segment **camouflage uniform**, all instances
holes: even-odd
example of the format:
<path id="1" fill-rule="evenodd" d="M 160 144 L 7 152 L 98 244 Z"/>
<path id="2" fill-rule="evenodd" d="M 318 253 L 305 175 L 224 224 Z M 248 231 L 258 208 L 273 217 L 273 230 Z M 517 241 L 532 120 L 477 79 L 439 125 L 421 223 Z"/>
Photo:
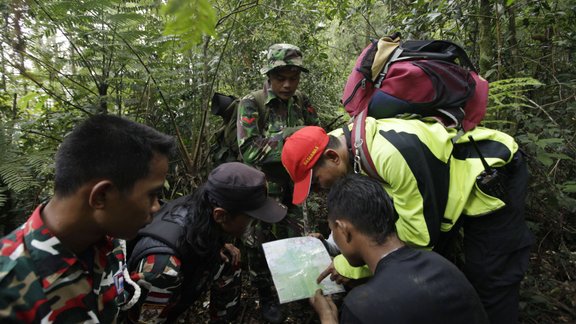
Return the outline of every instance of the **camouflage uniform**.
<path id="1" fill-rule="evenodd" d="M 118 294 L 123 292 L 123 279 L 120 270 L 124 261 L 124 253 L 119 241 L 115 239 L 106 238 L 79 256 L 64 247 L 61 243 L 46 227 L 41 216 L 43 206 L 39 206 L 25 223 L 0 241 L 0 322 L 37 323 L 115 323 L 118 311 Z"/>
<path id="2" fill-rule="evenodd" d="M 318 115 L 306 96 L 297 91 L 288 101 L 281 100 L 266 83 L 264 90 L 267 95 L 264 109 L 258 109 L 258 103 L 253 92 L 242 99 L 239 104 L 237 125 L 238 133 L 238 143 L 242 157 L 244 163 L 260 168 L 266 175 L 268 182 L 269 196 L 273 197 L 288 207 L 288 214 L 282 221 L 273 225 L 261 223 L 251 229 L 255 230 L 244 241 L 249 262 L 252 283 L 258 288 L 259 292 L 269 295 L 269 289 L 273 286 L 268 268 L 263 253 L 261 244 L 275 239 L 299 236 L 303 235 L 303 217 L 301 207 L 292 204 L 293 183 L 281 163 L 281 152 L 285 136 L 299 126 L 318 125 Z M 267 74 L 273 69 L 286 66 L 295 67 L 303 71 L 308 72 L 302 65 L 302 54 L 296 46 L 287 44 L 275 44 L 270 47 L 267 58 L 266 66 L 261 69 L 262 74 Z M 260 116 L 259 111 L 267 111 L 265 116 Z M 258 122 L 259 118 L 267 118 L 264 123 Z M 261 130 L 259 125 L 266 125 Z"/>
<path id="3" fill-rule="evenodd" d="M 175 307 L 181 307 L 181 303 L 185 303 L 187 308 L 194 300 L 183 301 L 184 276 L 182 274 L 182 264 L 180 259 L 174 255 L 164 254 L 154 254 L 142 259 L 138 264 L 135 271 L 131 272 L 131 278 L 142 288 L 142 295 L 137 306 L 130 310 L 129 319 L 134 322 L 145 323 L 161 323 L 167 321 L 174 321 L 176 316 L 173 316 Z M 214 267 L 214 263 L 199 262 L 200 273 L 192 279 L 197 293 L 201 293 L 205 287 L 211 284 L 210 305 L 210 315 L 212 322 L 232 320 L 236 314 L 241 282 L 239 267 L 233 268 L 223 263 Z"/>

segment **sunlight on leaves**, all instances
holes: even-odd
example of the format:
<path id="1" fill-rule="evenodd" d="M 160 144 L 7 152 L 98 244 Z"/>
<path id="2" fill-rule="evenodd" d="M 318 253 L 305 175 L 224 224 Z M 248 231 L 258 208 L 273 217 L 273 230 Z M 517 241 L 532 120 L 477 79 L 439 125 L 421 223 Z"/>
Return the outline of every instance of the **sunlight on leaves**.
<path id="1" fill-rule="evenodd" d="M 208 0 L 169 0 L 167 4 L 164 6 L 162 11 L 167 20 L 164 31 L 164 35 L 172 35 L 180 37 L 180 44 L 183 51 L 187 50 L 199 43 L 204 35 L 215 36 L 216 15 L 215 11 L 211 4 Z"/>

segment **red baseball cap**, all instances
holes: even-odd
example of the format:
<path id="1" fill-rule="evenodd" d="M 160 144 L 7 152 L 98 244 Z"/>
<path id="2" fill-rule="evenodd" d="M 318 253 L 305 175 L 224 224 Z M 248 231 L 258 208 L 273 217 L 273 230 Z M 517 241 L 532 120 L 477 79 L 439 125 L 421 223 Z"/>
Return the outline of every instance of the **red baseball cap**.
<path id="1" fill-rule="evenodd" d="M 323 153 L 329 141 L 329 137 L 323 128 L 316 126 L 307 126 L 297 131 L 286 139 L 282 151 L 281 159 L 283 164 L 294 183 L 293 204 L 300 204 L 304 202 L 310 191 L 312 176 L 312 169 Z"/>

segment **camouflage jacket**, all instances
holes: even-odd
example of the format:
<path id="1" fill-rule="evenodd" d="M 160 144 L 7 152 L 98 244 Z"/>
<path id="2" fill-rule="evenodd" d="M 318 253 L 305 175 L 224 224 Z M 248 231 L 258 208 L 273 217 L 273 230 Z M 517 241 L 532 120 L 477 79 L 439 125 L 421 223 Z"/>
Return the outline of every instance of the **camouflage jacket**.
<path id="1" fill-rule="evenodd" d="M 46 227 L 40 215 L 43 206 L 39 206 L 23 225 L 0 241 L 0 322 L 37 323 L 115 323 L 118 311 L 116 296 L 124 290 L 119 270 L 124 260 L 124 254 L 118 240 L 106 238 L 81 255 L 76 255 L 61 244 L 57 237 L 53 236 Z"/>
<path id="2" fill-rule="evenodd" d="M 290 127 L 318 125 L 319 121 L 318 116 L 315 110 L 311 105 L 307 97 L 297 91 L 293 97 L 286 102 L 277 97 L 271 89 L 267 89 L 267 98 L 265 104 L 267 116 L 260 116 L 258 107 L 253 93 L 246 96 L 240 101 L 238 109 L 237 132 L 238 130 L 238 143 L 243 160 L 245 164 L 260 166 L 266 163 L 275 162 L 280 163 L 281 152 L 283 145 L 283 131 Z M 264 129 L 259 128 L 259 118 L 268 118 L 265 123 L 260 123 L 265 125 Z M 304 99 L 298 100 L 299 95 Z"/>
<path id="3" fill-rule="evenodd" d="M 135 271 L 131 272 L 131 277 L 142 289 L 142 295 L 136 305 L 128 311 L 127 322 L 138 323 L 153 323 L 176 322 L 179 316 L 197 299 L 198 295 L 210 287 L 211 291 L 211 302 L 209 311 L 212 319 L 224 318 L 228 309 L 237 305 L 240 291 L 234 292 L 230 285 L 234 278 L 225 275 L 222 270 L 225 264 L 212 264 L 205 262 L 198 262 L 198 274 L 192 278 L 187 278 L 183 275 L 182 262 L 177 256 L 166 254 L 152 254 L 140 260 Z M 183 291 L 190 288 L 184 280 L 193 281 L 194 286 L 190 289 L 195 290 L 192 294 Z M 224 304 L 219 307 L 212 304 L 216 295 L 221 295 L 219 302 Z M 241 270 L 236 267 L 234 277 L 238 277 Z M 233 284 L 240 284 L 239 281 Z"/>
<path id="4" fill-rule="evenodd" d="M 138 262 L 136 270 L 131 272 L 131 278 L 135 282 L 142 288 L 142 294 L 135 308 L 130 309 L 128 317 L 130 322 L 139 323 L 161 323 L 166 321 L 170 315 L 170 309 L 178 303 L 183 280 L 184 279 L 181 272 L 181 262 L 179 258 L 173 255 L 165 254 L 152 254 L 142 259 Z"/>

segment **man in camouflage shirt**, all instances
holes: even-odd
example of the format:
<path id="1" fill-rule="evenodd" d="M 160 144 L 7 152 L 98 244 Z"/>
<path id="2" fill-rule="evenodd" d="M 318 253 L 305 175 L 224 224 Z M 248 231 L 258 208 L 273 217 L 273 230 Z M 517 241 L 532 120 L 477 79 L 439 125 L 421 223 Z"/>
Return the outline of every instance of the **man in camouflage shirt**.
<path id="1" fill-rule="evenodd" d="M 273 323 L 283 321 L 283 316 L 274 299 L 271 289 L 273 285 L 263 252 L 261 244 L 276 239 L 303 235 L 303 217 L 301 207 L 292 204 L 292 183 L 288 174 L 281 164 L 281 155 L 284 139 L 301 126 L 318 125 L 319 120 L 316 112 L 306 96 L 297 91 L 301 73 L 309 71 L 303 67 L 302 53 L 298 47 L 290 44 L 274 44 L 269 48 L 264 66 L 260 72 L 268 77 L 263 89 L 252 92 L 242 99 L 239 104 L 237 117 L 238 143 L 243 162 L 259 168 L 265 173 L 268 180 L 269 194 L 288 207 L 288 216 L 281 222 L 273 226 L 261 223 L 254 227 L 255 232 L 245 240 L 252 282 L 258 289 L 263 317 Z M 262 124 L 261 118 L 266 119 Z M 259 125 L 265 125 L 261 129 Z"/>
<path id="2" fill-rule="evenodd" d="M 27 222 L 10 234 L 0 240 L 0 322 L 5 323 L 112 323 L 116 321 L 118 305 L 125 302 L 124 287 L 128 273 L 124 271 L 125 257 L 125 242 L 119 239 L 128 239 L 134 237 L 139 229 L 151 221 L 151 215 L 160 208 L 157 196 L 163 186 L 168 169 L 168 156 L 173 147 L 173 139 L 146 126 L 118 117 L 107 115 L 99 115 L 91 118 L 79 126 L 64 140 L 56 154 L 54 196 L 48 203 L 38 206 Z"/>

